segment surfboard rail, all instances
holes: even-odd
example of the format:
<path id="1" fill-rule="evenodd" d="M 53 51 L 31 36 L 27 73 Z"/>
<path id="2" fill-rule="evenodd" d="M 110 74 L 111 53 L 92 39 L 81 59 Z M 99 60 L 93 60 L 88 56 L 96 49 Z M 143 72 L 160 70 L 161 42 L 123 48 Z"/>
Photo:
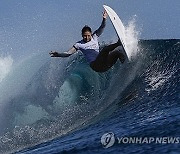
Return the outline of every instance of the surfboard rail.
<path id="1" fill-rule="evenodd" d="M 125 51 L 123 51 L 125 55 L 128 60 L 130 59 L 130 55 L 128 55 L 128 50 L 126 46 L 126 41 L 125 37 L 126 39 L 125 32 L 125 28 L 121 20 L 114 10 L 110 7 L 106 5 L 103 5 L 103 6 L 107 13 L 116 32 L 118 37 L 119 37 L 120 40 L 122 44 L 122 46 L 124 50 Z"/>

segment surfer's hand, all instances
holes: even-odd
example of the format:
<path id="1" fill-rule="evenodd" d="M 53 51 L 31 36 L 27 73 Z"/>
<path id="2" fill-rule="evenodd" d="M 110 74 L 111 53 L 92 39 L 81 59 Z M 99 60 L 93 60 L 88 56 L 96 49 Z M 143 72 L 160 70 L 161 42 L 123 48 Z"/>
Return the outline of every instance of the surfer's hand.
<path id="1" fill-rule="evenodd" d="M 105 9 L 103 13 L 103 18 L 106 19 L 107 19 L 108 15 Z"/>
<path id="2" fill-rule="evenodd" d="M 53 52 L 52 50 L 49 54 L 52 56 L 50 57 L 58 57 L 59 55 L 59 53 L 55 51 Z"/>

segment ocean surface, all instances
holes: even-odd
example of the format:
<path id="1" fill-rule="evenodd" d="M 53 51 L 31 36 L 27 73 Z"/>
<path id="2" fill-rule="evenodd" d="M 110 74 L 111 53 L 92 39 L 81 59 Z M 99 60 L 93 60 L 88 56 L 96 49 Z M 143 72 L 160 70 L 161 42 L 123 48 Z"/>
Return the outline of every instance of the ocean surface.
<path id="1" fill-rule="evenodd" d="M 137 153 L 168 153 L 173 154 L 180 153 L 180 68 L 180 40 L 176 39 L 171 39 L 167 40 L 140 40 L 138 44 L 139 51 L 132 59 L 129 63 L 121 64 L 118 61 L 112 69 L 104 73 L 97 73 L 91 70 L 87 63 L 81 55 L 75 55 L 63 60 L 55 59 L 50 59 L 42 55 L 30 57 L 20 63 L 3 78 L 0 83 L 0 90 L 3 91 L 0 95 L 1 106 L 0 121 L 0 153 L 34 154 L 73 153 L 120 153 L 124 154 Z M 135 143 L 129 143 L 129 139 L 134 137 L 144 139 Z M 124 138 L 120 143 L 119 138 Z M 159 138 L 159 142 L 155 141 Z M 151 143 L 148 139 L 151 138 Z"/>

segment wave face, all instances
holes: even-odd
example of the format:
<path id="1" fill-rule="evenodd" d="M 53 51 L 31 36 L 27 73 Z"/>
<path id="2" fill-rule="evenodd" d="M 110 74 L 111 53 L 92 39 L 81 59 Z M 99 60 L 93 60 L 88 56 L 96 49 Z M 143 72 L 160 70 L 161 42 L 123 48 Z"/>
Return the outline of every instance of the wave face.
<path id="1" fill-rule="evenodd" d="M 134 56 L 131 62 L 123 65 L 118 62 L 112 69 L 104 73 L 97 73 L 91 70 L 91 69 L 82 57 L 74 56 L 70 58 L 61 60 L 57 59 L 50 60 L 41 60 L 43 56 L 32 57 L 24 61 L 13 69 L 0 83 L 1 116 L 0 135 L 0 153 L 15 151 L 32 146 L 36 144 L 44 142 L 71 132 L 73 130 L 81 130 L 82 127 L 88 127 L 89 125 L 113 115 L 122 108 L 126 108 L 125 115 L 134 121 L 134 118 L 141 123 L 145 123 L 149 122 L 153 119 L 161 119 L 165 112 L 171 114 L 167 119 L 171 117 L 180 122 L 177 111 L 180 109 L 179 104 L 180 100 L 179 89 L 180 85 L 179 81 L 180 55 L 180 40 L 141 40 L 138 45 L 140 50 L 138 54 Z M 138 125 L 130 119 L 130 122 L 134 128 Z M 142 118 L 146 114 L 150 116 Z M 135 130 L 140 133 L 140 130 Z M 130 111 L 128 115 L 127 111 Z M 174 112 L 169 111 L 174 110 Z"/>

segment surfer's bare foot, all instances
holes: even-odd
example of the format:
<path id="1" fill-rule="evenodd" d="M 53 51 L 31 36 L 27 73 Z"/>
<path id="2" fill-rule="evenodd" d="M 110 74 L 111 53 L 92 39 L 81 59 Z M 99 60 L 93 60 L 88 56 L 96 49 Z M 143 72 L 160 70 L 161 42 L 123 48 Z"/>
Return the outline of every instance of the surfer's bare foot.
<path id="1" fill-rule="evenodd" d="M 120 58 L 119 59 L 121 62 L 122 63 L 126 62 L 125 61 L 125 57 L 123 53 L 120 53 Z"/>
<path id="2" fill-rule="evenodd" d="M 120 46 L 122 46 L 122 44 L 120 40 L 121 39 L 118 39 L 117 44 Z"/>

